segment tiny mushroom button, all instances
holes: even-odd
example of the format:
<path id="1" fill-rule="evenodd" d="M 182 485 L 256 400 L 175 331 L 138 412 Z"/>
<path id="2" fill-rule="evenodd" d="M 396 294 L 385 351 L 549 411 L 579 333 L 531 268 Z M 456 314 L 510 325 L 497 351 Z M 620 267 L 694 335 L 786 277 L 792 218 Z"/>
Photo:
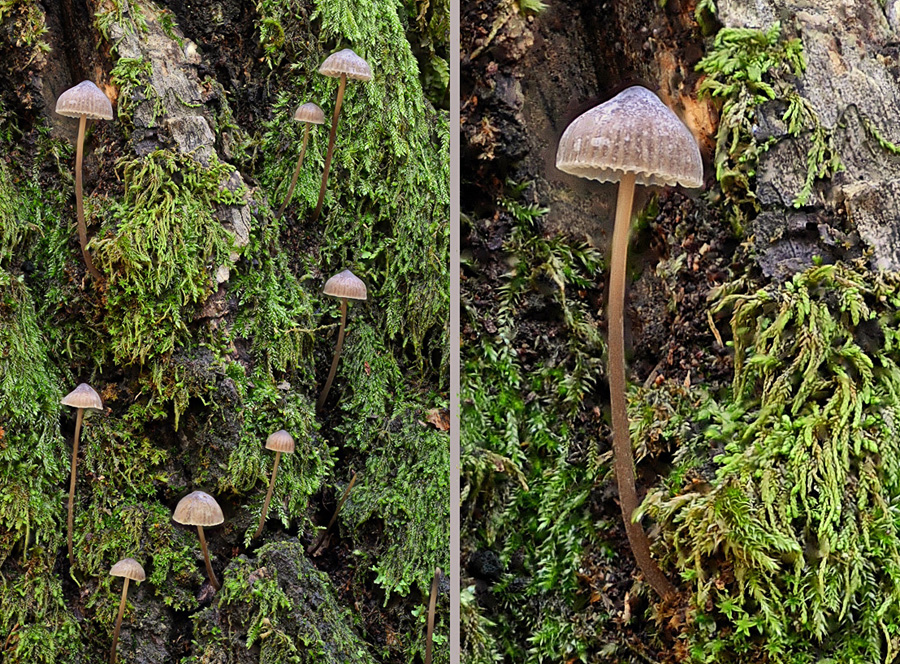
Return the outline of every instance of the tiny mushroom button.
<path id="1" fill-rule="evenodd" d="M 79 119 L 79 126 L 76 147 L 76 207 L 80 245 L 86 266 L 92 277 L 98 281 L 101 277 L 99 271 L 95 268 L 87 251 L 87 233 L 83 210 L 82 171 L 84 132 L 87 119 L 113 120 L 112 106 L 107 96 L 91 81 L 84 81 L 62 93 L 57 101 L 56 114 Z"/>
<path id="2" fill-rule="evenodd" d="M 272 474 L 261 514 L 259 525 L 257 530 L 253 536 L 254 539 L 260 535 L 263 529 L 268 509 L 273 493 L 281 453 L 293 453 L 295 448 L 294 438 L 285 430 L 279 430 L 269 435 L 265 444 L 265 448 L 276 452 Z"/>
<path id="3" fill-rule="evenodd" d="M 201 491 L 195 491 L 180 500 L 174 512 L 173 519 L 178 523 L 197 527 L 199 537 L 208 575 L 211 583 L 217 591 L 221 587 L 212 569 L 205 538 L 203 528 L 218 525 L 224 522 L 224 515 L 216 500 L 210 495 Z"/>
<path id="4" fill-rule="evenodd" d="M 674 588 L 650 556 L 649 541 L 640 524 L 633 521 L 633 516 L 639 505 L 635 484 L 632 451 L 627 413 L 623 323 L 627 249 L 635 184 L 668 186 L 679 184 L 686 187 L 701 187 L 703 183 L 703 166 L 698 146 L 692 134 L 674 113 L 646 88 L 634 86 L 576 118 L 565 130 L 558 145 L 556 165 L 563 172 L 602 182 L 619 181 L 619 187 L 611 255 L 608 315 L 609 345 L 609 375 L 615 467 L 621 507 L 627 536 L 639 567 L 654 590 L 663 598 L 674 592 Z"/>
<path id="5" fill-rule="evenodd" d="M 115 664 L 117 645 L 121 624 L 126 604 L 129 581 L 132 580 L 138 582 L 144 581 L 146 577 L 143 567 L 134 558 L 126 558 L 117 562 L 110 570 L 110 575 L 124 578 L 124 582 L 119 609 L 114 631 L 110 659 L 111 664 Z"/>
<path id="6" fill-rule="evenodd" d="M 341 352 L 344 336 L 347 313 L 347 299 L 367 300 L 367 290 L 365 284 L 349 270 L 345 270 L 327 280 L 322 293 L 331 296 L 341 298 L 341 320 L 338 338 L 334 356 L 327 380 L 317 404 L 317 409 L 321 410 L 326 400 L 335 375 Z"/>
<path id="7" fill-rule="evenodd" d="M 302 105 L 297 108 L 293 117 L 294 120 L 305 124 L 304 135 L 302 145 L 290 185 L 285 199 L 278 211 L 275 217 L 276 220 L 281 217 L 292 196 L 300 171 L 308 143 L 309 136 L 312 125 L 320 125 L 324 123 L 325 119 L 324 113 L 320 107 L 314 103 L 309 102 Z"/>

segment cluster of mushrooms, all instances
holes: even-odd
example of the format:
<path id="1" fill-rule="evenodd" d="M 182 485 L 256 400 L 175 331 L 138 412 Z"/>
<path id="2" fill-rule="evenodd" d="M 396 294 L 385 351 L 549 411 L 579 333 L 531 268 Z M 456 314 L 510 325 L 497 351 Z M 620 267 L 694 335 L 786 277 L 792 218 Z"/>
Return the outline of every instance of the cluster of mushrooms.
<path id="1" fill-rule="evenodd" d="M 639 503 L 636 487 L 632 449 L 627 412 L 623 318 L 628 243 L 635 185 L 703 187 L 703 165 L 698 145 L 690 130 L 652 91 L 640 86 L 633 86 L 575 119 L 565 130 L 558 145 L 556 167 L 566 173 L 601 182 L 618 182 L 619 186 L 611 252 L 608 312 L 608 372 L 612 417 L 614 463 L 621 509 L 627 536 L 638 565 L 651 587 L 663 598 L 674 593 L 675 589 L 652 558 L 648 537 L 635 518 Z"/>
<path id="2" fill-rule="evenodd" d="M 80 119 L 76 145 L 75 183 L 77 224 L 80 245 L 86 268 L 94 280 L 98 282 L 103 278 L 93 263 L 87 248 L 87 232 L 83 209 L 82 168 L 84 136 L 87 119 L 112 120 L 113 110 L 109 97 L 92 81 L 84 81 L 61 94 L 57 101 L 56 110 L 58 115 Z M 343 49 L 327 57 L 319 68 L 319 73 L 329 77 L 339 78 L 339 83 L 318 199 L 312 218 L 313 223 L 318 220 L 322 208 L 335 145 L 337 128 L 345 90 L 348 79 L 366 81 L 372 80 L 372 71 L 367 62 L 350 49 Z M 341 322 L 335 353 L 328 377 L 317 403 L 317 409 L 321 410 L 325 403 L 338 365 L 343 342 L 348 300 L 367 300 L 366 285 L 348 269 L 327 280 L 323 293 L 341 299 Z M 294 120 L 304 123 L 305 127 L 301 149 L 285 199 L 275 215 L 276 220 L 280 218 L 291 199 L 302 165 L 312 126 L 326 122 L 324 112 L 316 103 L 308 102 L 298 107 L 294 115 Z"/>
<path id="3" fill-rule="evenodd" d="M 204 528 L 220 525 L 224 522 L 224 515 L 220 506 L 212 496 L 202 491 L 195 491 L 181 498 L 174 511 L 173 520 L 179 524 L 196 527 L 210 584 L 217 590 L 222 588 L 212 568 L 204 532 Z M 68 525 L 67 540 L 70 569 L 74 567 L 73 541 L 74 496 L 76 481 L 77 459 L 81 427 L 86 410 L 104 410 L 101 396 L 88 384 L 82 383 L 61 400 L 62 404 L 77 409 L 71 468 L 70 487 L 68 503 Z M 117 562 L 110 570 L 110 575 L 125 578 L 119 611 L 114 632 L 110 662 L 115 663 L 117 642 L 126 601 L 129 581 L 142 582 L 146 577 L 143 567 L 135 558 L 128 557 Z M 294 439 L 286 430 L 278 430 L 266 439 L 265 448 L 276 452 L 273 469 L 258 528 L 254 535 L 254 539 L 262 533 L 274 487 L 281 453 L 293 453 L 295 448 Z"/>

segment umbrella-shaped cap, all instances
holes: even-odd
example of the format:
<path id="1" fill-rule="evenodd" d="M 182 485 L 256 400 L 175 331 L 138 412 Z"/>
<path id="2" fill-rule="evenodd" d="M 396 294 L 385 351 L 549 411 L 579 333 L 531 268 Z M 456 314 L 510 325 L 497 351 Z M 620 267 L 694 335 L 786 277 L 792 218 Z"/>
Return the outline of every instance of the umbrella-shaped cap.
<path id="1" fill-rule="evenodd" d="M 349 78 L 364 81 L 369 81 L 372 77 L 372 72 L 368 63 L 354 52 L 350 49 L 344 49 L 329 56 L 321 65 L 319 69 L 319 73 L 331 77 L 338 77 L 345 75 Z"/>
<path id="2" fill-rule="evenodd" d="M 145 572 L 142 566 L 134 558 L 125 558 L 114 564 L 110 571 L 110 575 L 118 577 L 122 577 L 139 582 L 146 580 Z"/>
<path id="3" fill-rule="evenodd" d="M 323 124 L 325 121 L 324 113 L 320 107 L 314 103 L 309 102 L 302 105 L 297 108 L 293 117 L 295 121 L 304 122 L 314 124 Z"/>
<path id="4" fill-rule="evenodd" d="M 279 430 L 269 435 L 265 444 L 265 448 L 273 451 L 285 453 L 293 453 L 295 449 L 295 442 L 291 435 L 286 430 Z"/>
<path id="5" fill-rule="evenodd" d="M 325 284 L 323 290 L 324 294 L 336 297 L 360 300 L 367 300 L 367 290 L 365 284 L 349 270 L 344 271 L 330 278 Z"/>
<path id="6" fill-rule="evenodd" d="M 99 410 L 103 409 L 102 401 L 98 393 L 92 387 L 85 383 L 81 383 L 71 392 L 61 399 L 61 404 L 72 407 L 84 409 L 89 408 Z"/>
<path id="7" fill-rule="evenodd" d="M 589 110 L 574 120 L 564 131 L 558 146 L 556 167 L 564 172 L 585 178 L 601 181 L 619 181 L 624 173 L 634 173 L 636 184 L 667 186 L 677 184 L 691 188 L 701 187 L 703 183 L 703 167 L 699 148 L 692 134 L 676 115 L 652 92 L 640 86 L 632 86 L 606 102 Z"/>
<path id="8" fill-rule="evenodd" d="M 224 520 L 223 512 L 214 498 L 210 495 L 201 491 L 195 491 L 180 500 L 175 509 L 173 517 L 176 522 L 186 525 L 209 527 L 221 524 Z"/>
<path id="9" fill-rule="evenodd" d="M 92 81 L 84 81 L 64 92 L 57 100 L 56 113 L 63 116 L 77 118 L 83 115 L 90 119 L 113 120 L 113 109 L 109 99 Z"/>

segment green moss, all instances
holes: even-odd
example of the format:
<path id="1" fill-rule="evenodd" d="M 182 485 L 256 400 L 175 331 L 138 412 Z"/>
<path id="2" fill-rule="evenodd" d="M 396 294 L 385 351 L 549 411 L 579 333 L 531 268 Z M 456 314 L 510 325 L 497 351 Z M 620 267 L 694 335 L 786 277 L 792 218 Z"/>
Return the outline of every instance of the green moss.
<path id="1" fill-rule="evenodd" d="M 127 126 L 132 126 L 134 109 L 143 103 L 149 103 L 151 108 L 151 121 L 149 126 L 154 126 L 157 118 L 164 113 L 162 98 L 151 83 L 152 73 L 152 63 L 141 58 L 127 58 L 123 57 L 118 59 L 115 66 L 110 73 L 110 78 L 113 84 L 119 87 L 119 101 L 117 105 L 117 118 Z"/>
<path id="2" fill-rule="evenodd" d="M 213 606 L 195 615 L 194 624 L 196 654 L 185 660 L 186 664 L 234 661 L 233 654 L 254 647 L 259 648 L 259 662 L 266 664 L 370 664 L 374 661 L 364 641 L 354 632 L 352 615 L 338 604 L 328 584 L 327 577 L 312 566 L 306 558 L 302 545 L 296 542 L 277 542 L 260 547 L 254 560 L 240 555 L 223 573 L 223 586 Z"/>
<path id="3" fill-rule="evenodd" d="M 0 0 L 0 25 L 3 29 L 0 33 L 0 47 L 8 46 L 27 49 L 29 53 L 29 63 L 43 53 L 49 52 L 50 48 L 44 38 L 48 30 L 46 26 L 45 15 L 39 3 L 33 0 Z M 6 43 L 6 35 L 15 35 L 16 39 L 14 43 Z"/>
<path id="4" fill-rule="evenodd" d="M 749 283 L 737 282 L 723 291 L 718 309 L 731 308 L 736 370 L 731 393 L 708 401 L 693 415 L 695 449 L 719 449 L 714 472 L 704 483 L 660 490 L 648 497 L 645 509 L 660 521 L 675 564 L 691 584 L 698 616 L 692 652 L 697 661 L 754 661 L 764 653 L 771 662 L 815 661 L 826 653 L 840 661 L 884 661 L 895 648 L 889 629 L 900 617 L 900 552 L 895 504 L 900 491 L 896 423 L 900 408 L 900 279 L 894 274 L 871 274 L 862 263 L 813 267 L 784 285 L 752 290 Z"/>

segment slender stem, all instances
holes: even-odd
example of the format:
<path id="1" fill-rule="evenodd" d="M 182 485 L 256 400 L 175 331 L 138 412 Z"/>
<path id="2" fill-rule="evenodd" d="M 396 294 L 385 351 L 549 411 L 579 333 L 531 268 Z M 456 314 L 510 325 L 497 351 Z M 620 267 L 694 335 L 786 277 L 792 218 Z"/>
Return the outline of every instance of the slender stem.
<path id="1" fill-rule="evenodd" d="M 321 410 L 325 403 L 336 372 L 343 344 L 347 311 L 347 298 L 341 298 L 341 321 L 337 343 L 333 360 L 326 383 L 317 405 L 317 409 Z"/>
<path id="2" fill-rule="evenodd" d="M 78 408 L 77 413 L 71 465 L 70 484 L 68 506 L 67 533 L 68 554 L 70 565 L 70 569 L 74 567 L 73 542 L 74 500 L 76 481 L 77 458 L 80 432 L 84 413 L 84 409 Z"/>
<path id="3" fill-rule="evenodd" d="M 115 664 L 117 653 L 117 644 L 124 612 L 126 606 L 126 602 L 129 583 L 129 578 L 125 577 L 124 582 L 120 605 L 114 631 L 110 660 L 110 664 Z"/>
<path id="4" fill-rule="evenodd" d="M 216 590 L 219 590 L 221 587 L 212 569 L 205 538 L 203 528 L 202 526 L 197 526 L 199 537 L 209 579 L 210 579 L 211 583 Z"/>
<path id="5" fill-rule="evenodd" d="M 330 167 L 332 159 L 339 116 L 347 80 L 346 75 L 341 75 L 340 80 L 335 108 L 329 136 L 329 143 L 325 161 L 321 185 L 317 205 L 313 214 L 312 221 L 315 222 L 319 218 L 323 204 Z"/>
<path id="6" fill-rule="evenodd" d="M 263 507 L 258 528 L 252 539 L 259 537 L 263 529 L 268 509 L 273 493 L 281 452 L 276 451 L 275 459 L 272 473 L 267 493 Z"/>
<path id="7" fill-rule="evenodd" d="M 436 567 L 432 584 L 427 621 L 425 664 L 431 664 L 432 658 L 433 634 L 435 619 L 438 583 L 441 572 L 440 567 Z"/>
<path id="8" fill-rule="evenodd" d="M 94 266 L 86 247 L 87 243 L 87 236 L 86 223 L 84 218 L 82 184 L 82 175 L 83 145 L 86 122 L 86 116 L 81 114 L 80 118 L 76 150 L 76 208 L 78 223 L 78 231 L 80 244 L 84 260 L 87 268 L 89 272 L 94 279 L 99 281 L 101 277 L 100 273 Z"/>
<path id="9" fill-rule="evenodd" d="M 609 378 L 613 431 L 614 462 L 621 508 L 627 537 L 638 565 L 647 580 L 660 597 L 675 593 L 675 589 L 652 559 L 648 539 L 641 525 L 633 521 L 633 516 L 639 505 L 636 487 L 632 448 L 627 411 L 624 348 L 624 301 L 628 244 L 635 180 L 635 174 L 625 174 L 619 185 L 610 267 L 610 280 L 608 314 L 609 346 Z"/>
<path id="10" fill-rule="evenodd" d="M 307 146 L 311 125 L 311 123 L 305 123 L 305 129 L 304 136 L 296 167 L 285 199 L 278 211 L 275 217 L 276 222 L 281 217 L 286 207 L 290 201 L 299 175 Z"/>
<path id="11" fill-rule="evenodd" d="M 345 489 L 339 502 L 329 522 L 324 531 L 322 531 L 313 544 L 312 543 L 306 552 L 310 555 L 314 554 L 319 548 L 325 537 L 333 525 L 337 517 L 340 510 L 347 499 L 351 490 L 355 483 L 358 474 L 355 471 L 348 485 Z"/>

